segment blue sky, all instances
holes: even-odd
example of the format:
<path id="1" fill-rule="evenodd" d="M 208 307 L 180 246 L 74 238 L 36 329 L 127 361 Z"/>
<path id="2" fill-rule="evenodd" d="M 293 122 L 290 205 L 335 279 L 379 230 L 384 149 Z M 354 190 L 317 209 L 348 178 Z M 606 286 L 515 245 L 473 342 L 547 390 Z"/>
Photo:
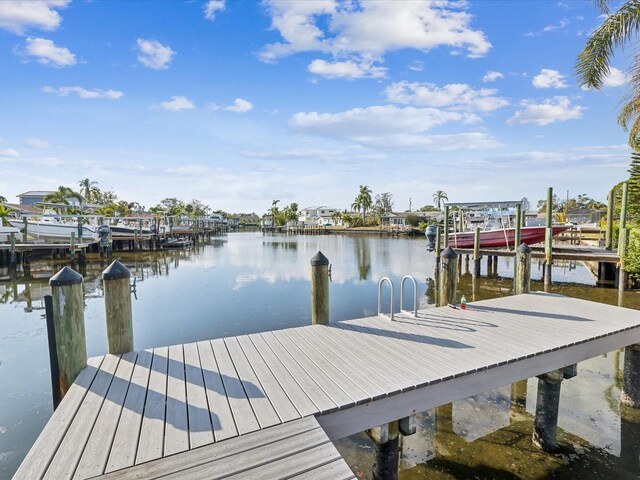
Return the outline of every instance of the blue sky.
<path id="1" fill-rule="evenodd" d="M 216 209 L 264 213 L 275 199 L 304 206 L 321 204 L 348 209 L 362 183 L 370 186 L 374 193 L 392 192 L 397 211 L 429 204 L 435 190 L 444 190 L 453 202 L 528 198 L 535 204 L 551 185 L 561 197 L 584 193 L 603 201 L 610 186 L 626 178 L 630 152 L 624 132 L 616 125 L 617 110 L 626 90 L 629 54 L 617 53 L 605 87 L 600 92 L 581 90 L 573 74 L 574 63 L 590 32 L 602 21 L 591 2 L 563 1 L 314 1 L 238 0 L 138 2 L 44 0 L 39 2 L 3 0 L 0 4 L 0 194 L 12 201 L 23 191 L 73 186 L 86 176 L 128 200 L 151 206 L 166 197 L 198 198 Z"/>

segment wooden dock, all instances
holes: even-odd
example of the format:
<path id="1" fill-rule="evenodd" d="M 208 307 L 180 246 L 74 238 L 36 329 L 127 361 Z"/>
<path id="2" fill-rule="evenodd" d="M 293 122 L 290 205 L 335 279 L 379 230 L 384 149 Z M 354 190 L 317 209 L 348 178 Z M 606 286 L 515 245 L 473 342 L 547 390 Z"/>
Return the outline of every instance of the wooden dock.
<path id="1" fill-rule="evenodd" d="M 620 262 L 620 258 L 615 250 L 608 250 L 598 247 L 579 246 L 571 247 L 566 246 L 562 247 L 553 246 L 553 258 L 557 260 L 588 261 L 608 263 L 612 263 L 616 264 Z M 514 249 L 510 250 L 502 249 L 481 248 L 478 253 L 482 256 L 511 257 L 515 257 L 516 253 Z M 537 259 L 545 259 L 545 253 L 543 247 L 532 247 L 532 258 Z M 463 249 L 457 248 L 452 243 L 451 247 L 460 255 L 473 255 L 473 249 Z"/>
<path id="2" fill-rule="evenodd" d="M 640 341 L 640 318 L 638 311 L 550 294 L 534 293 L 471 303 L 466 311 L 447 307 L 420 310 L 416 319 L 409 313 L 396 314 L 395 320 L 380 316 L 338 322 L 327 326 L 308 326 L 92 358 L 71 387 L 16 473 L 15 479 L 64 478 L 87 478 L 112 473 L 106 478 L 153 478 L 167 474 L 179 478 L 354 478 L 329 442 L 497 387 L 555 370 Z"/>

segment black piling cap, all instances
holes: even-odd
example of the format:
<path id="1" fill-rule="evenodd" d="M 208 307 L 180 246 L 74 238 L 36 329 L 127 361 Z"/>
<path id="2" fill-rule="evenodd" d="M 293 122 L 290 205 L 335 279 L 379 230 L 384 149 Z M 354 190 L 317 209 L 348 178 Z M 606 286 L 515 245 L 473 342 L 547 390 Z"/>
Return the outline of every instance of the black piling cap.
<path id="1" fill-rule="evenodd" d="M 64 268 L 63 268 L 49 280 L 49 285 L 53 287 L 73 285 L 82 283 L 83 279 L 82 275 L 81 275 L 66 265 Z"/>
<path id="2" fill-rule="evenodd" d="M 318 266 L 329 265 L 329 261 L 327 257 L 320 251 L 318 251 L 317 254 L 312 257 L 310 262 L 311 266 Z"/>
<path id="3" fill-rule="evenodd" d="M 523 243 L 518 247 L 517 251 L 520 253 L 529 253 L 532 251 L 530 247 L 530 246 L 525 243 Z"/>
<path id="4" fill-rule="evenodd" d="M 441 256 L 444 258 L 457 258 L 458 255 L 453 248 L 449 247 L 448 247 L 442 252 Z"/>
<path id="5" fill-rule="evenodd" d="M 119 279 L 130 278 L 131 274 L 128 268 L 118 261 L 119 260 L 115 260 L 102 272 L 102 280 L 115 280 Z"/>

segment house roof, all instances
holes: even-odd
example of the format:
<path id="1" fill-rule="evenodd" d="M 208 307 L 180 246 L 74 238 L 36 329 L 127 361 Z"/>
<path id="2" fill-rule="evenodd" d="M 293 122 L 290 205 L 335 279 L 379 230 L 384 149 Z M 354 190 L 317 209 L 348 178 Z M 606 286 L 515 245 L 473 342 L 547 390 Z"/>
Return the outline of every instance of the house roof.
<path id="1" fill-rule="evenodd" d="M 320 210 L 324 209 L 337 210 L 336 208 L 325 206 L 310 206 L 303 209 L 301 209 L 301 211 L 310 210 Z"/>
<path id="2" fill-rule="evenodd" d="M 413 215 L 422 218 L 434 218 L 443 214 L 440 211 L 430 212 L 412 211 L 414 212 L 387 212 L 380 217 L 385 218 L 405 218 L 410 215 Z"/>
<path id="3" fill-rule="evenodd" d="M 45 196 L 49 194 L 54 193 L 54 191 L 28 191 L 21 194 L 17 195 L 18 198 L 27 197 L 38 197 Z"/>
<path id="4" fill-rule="evenodd" d="M 20 213 L 41 213 L 42 208 L 29 205 L 23 205 L 7 203 L 2 204 L 8 209 L 16 211 Z"/>

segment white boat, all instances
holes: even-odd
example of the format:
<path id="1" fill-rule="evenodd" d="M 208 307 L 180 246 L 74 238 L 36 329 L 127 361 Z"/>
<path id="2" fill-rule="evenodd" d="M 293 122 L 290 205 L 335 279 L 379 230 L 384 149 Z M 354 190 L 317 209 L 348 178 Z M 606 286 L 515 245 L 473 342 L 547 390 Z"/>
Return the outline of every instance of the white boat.
<path id="1" fill-rule="evenodd" d="M 56 217 L 43 217 L 41 218 L 29 218 L 27 221 L 27 233 L 28 237 L 43 241 L 46 243 L 69 243 L 71 238 L 71 233 L 75 231 L 76 241 L 79 241 L 78 228 L 77 222 L 63 220 Z M 84 243 L 93 243 L 98 242 L 97 225 L 82 224 L 82 239 Z M 25 227 L 23 219 L 8 218 L 8 220 L 11 225 L 21 230 Z"/>
<path id="2" fill-rule="evenodd" d="M 10 237 L 11 233 L 15 233 L 15 242 L 22 242 L 23 238 L 21 232 L 20 234 L 20 229 L 12 226 L 0 226 L 0 243 L 10 243 Z"/>

